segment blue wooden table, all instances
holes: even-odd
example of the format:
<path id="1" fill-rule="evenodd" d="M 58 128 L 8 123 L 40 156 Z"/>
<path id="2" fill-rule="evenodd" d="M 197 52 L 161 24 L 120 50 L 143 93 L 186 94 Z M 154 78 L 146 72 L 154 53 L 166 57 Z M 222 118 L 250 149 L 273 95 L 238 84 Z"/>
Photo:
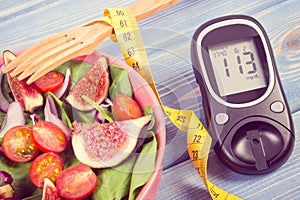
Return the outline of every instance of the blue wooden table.
<path id="1" fill-rule="evenodd" d="M 158 90 L 164 104 L 174 108 L 193 110 L 204 123 L 205 123 L 200 92 L 195 80 L 190 58 L 190 44 L 192 36 L 197 27 L 211 19 L 225 15 L 236 14 L 245 14 L 254 17 L 264 26 L 271 41 L 281 80 L 291 109 L 296 131 L 296 142 L 294 151 L 287 163 L 277 170 L 266 175 L 254 176 L 241 175 L 230 170 L 220 162 L 214 152 L 210 152 L 208 167 L 208 178 L 218 186 L 245 199 L 300 199 L 300 142 L 299 138 L 300 124 L 300 78 L 299 74 L 300 68 L 300 0 L 267 0 L 263 1 L 235 0 L 185 0 L 180 3 L 162 12 L 139 23 Z M 46 36 L 60 31 L 84 24 L 94 19 L 101 17 L 104 8 L 126 6 L 136 2 L 132 0 L 121 0 L 117 1 L 103 0 L 63 0 L 59 1 L 47 0 L 2 0 L 0 6 L 0 50 L 17 50 L 31 46 Z M 186 134 L 178 130 L 166 117 L 167 140 L 165 150 L 164 169 L 162 179 L 155 199 L 210 199 L 203 183 L 188 158 L 186 147 Z M 117 44 L 106 39 L 97 49 L 117 57 L 121 58 L 121 53 Z"/>

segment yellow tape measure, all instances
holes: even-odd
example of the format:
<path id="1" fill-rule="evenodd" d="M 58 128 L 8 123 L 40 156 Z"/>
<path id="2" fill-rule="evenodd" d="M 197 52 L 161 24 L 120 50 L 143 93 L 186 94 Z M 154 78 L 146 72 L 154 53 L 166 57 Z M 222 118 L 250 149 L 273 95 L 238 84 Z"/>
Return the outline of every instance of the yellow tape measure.
<path id="1" fill-rule="evenodd" d="M 132 67 L 143 76 L 148 83 L 150 85 L 157 96 L 161 104 L 164 111 L 172 123 L 181 130 L 187 133 L 187 144 L 189 156 L 208 190 L 212 199 L 223 200 L 236 200 L 241 199 L 219 188 L 210 182 L 207 178 L 207 161 L 212 140 L 206 129 L 204 127 L 193 111 L 187 110 L 177 110 L 163 105 L 160 99 L 154 83 L 152 74 L 145 49 L 141 33 L 140 32 L 138 24 L 135 18 L 131 13 L 129 8 L 120 8 L 106 9 L 104 12 L 104 18 L 101 20 L 110 24 L 114 30 L 114 34 L 111 38 L 115 41 L 117 41 L 127 64 Z"/>

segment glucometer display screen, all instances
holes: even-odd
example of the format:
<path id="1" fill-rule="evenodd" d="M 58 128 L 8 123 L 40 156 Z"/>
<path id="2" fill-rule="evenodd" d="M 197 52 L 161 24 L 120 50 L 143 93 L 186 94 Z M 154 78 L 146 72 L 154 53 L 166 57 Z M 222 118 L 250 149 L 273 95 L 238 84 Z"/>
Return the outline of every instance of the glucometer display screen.
<path id="1" fill-rule="evenodd" d="M 222 97 L 249 91 L 266 87 L 267 85 L 266 79 L 263 71 L 263 67 L 253 38 L 245 38 L 247 39 L 242 39 L 216 44 L 208 47 L 208 51 L 214 74 L 219 92 Z"/>

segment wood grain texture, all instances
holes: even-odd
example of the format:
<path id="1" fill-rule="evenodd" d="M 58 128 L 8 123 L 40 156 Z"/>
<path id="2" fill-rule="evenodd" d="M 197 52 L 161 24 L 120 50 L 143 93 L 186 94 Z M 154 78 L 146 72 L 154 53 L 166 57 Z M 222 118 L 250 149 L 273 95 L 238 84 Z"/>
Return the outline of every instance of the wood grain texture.
<path id="1" fill-rule="evenodd" d="M 216 0 L 185 0 L 158 14 L 139 22 L 150 63 L 160 96 L 165 104 L 170 107 L 194 110 L 201 120 L 205 121 L 203 111 L 200 92 L 194 77 L 190 57 L 190 44 L 193 33 L 200 25 L 209 20 L 221 16 L 233 14 L 245 14 L 256 18 L 264 27 L 271 41 L 279 73 L 289 104 L 291 108 L 296 129 L 296 143 L 294 152 L 286 164 L 279 169 L 269 174 L 260 176 L 245 176 L 232 172 L 221 163 L 212 151 L 209 160 L 209 168 L 208 175 L 212 182 L 225 189 L 246 199 L 266 200 L 271 199 L 300 199 L 299 187 L 300 183 L 300 161 L 299 157 L 300 149 L 299 139 L 300 123 L 300 38 L 300 4 L 298 0 L 267 0 L 263 1 L 235 0 L 220 1 Z M 134 3 L 134 0 L 121 0 L 117 1 L 99 0 L 66 0 L 62 1 L 42 0 L 3 0 L 0 6 L 0 47 L 2 51 L 6 49 L 15 50 L 29 47 L 48 35 L 80 25 L 102 16 L 103 10 L 110 7 L 128 6 Z M 210 199 L 197 173 L 193 168 L 186 152 L 186 135 L 174 127 L 166 117 L 167 140 L 164 163 L 165 167 L 160 187 L 155 199 Z M 96 48 L 118 58 L 122 57 L 118 45 L 106 40 Z"/>
<path id="2" fill-rule="evenodd" d="M 172 6 L 183 0 L 151 0 L 153 1 L 145 0 L 139 0 L 131 6 L 130 6 L 138 22 L 139 21 L 140 21 L 147 18 Z"/>
<path id="3" fill-rule="evenodd" d="M 84 25 L 65 30 L 47 37 L 37 44 L 28 48 L 19 56 L 8 64 L 3 70 L 4 73 L 10 72 L 11 76 L 19 75 L 17 79 L 22 80 L 28 77 L 27 84 L 30 84 L 58 66 L 71 59 L 79 56 L 91 54 L 99 44 L 113 33 L 113 28 L 108 24 L 98 20 L 95 20 Z M 179 0 L 158 0 L 154 1 L 140 0 L 130 6 L 133 16 L 139 21 L 155 14 L 181 1 Z M 115 15 L 115 13 L 110 13 L 111 15 Z"/>
<path id="4" fill-rule="evenodd" d="M 208 176 L 211 181 L 220 187 L 247 200 L 285 200 L 292 199 L 294 200 L 299 199 L 300 195 L 299 191 L 300 185 L 299 183 L 300 179 L 299 161 L 300 151 L 300 141 L 298 138 L 295 145 L 296 147 L 292 155 L 287 163 L 275 171 L 268 174 L 259 176 L 245 175 L 238 174 L 225 167 L 219 160 L 214 152 L 211 153 L 208 162 Z M 203 184 L 200 178 L 196 178 L 198 174 L 194 169 L 192 163 L 188 160 L 187 160 L 164 171 L 158 193 L 156 199 L 188 200 L 205 199 L 211 199 Z M 298 112 L 293 115 L 294 120 L 298 122 L 300 121 L 300 113 Z M 296 132 L 299 133 L 300 129 L 300 123 L 296 123 Z"/>

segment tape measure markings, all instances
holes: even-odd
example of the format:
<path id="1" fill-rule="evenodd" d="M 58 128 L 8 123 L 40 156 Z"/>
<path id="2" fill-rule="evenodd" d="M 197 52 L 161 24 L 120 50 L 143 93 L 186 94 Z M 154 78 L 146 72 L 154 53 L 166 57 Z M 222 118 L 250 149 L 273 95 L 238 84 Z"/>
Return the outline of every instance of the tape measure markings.
<path id="1" fill-rule="evenodd" d="M 165 113 L 173 124 L 179 129 L 186 133 L 187 133 L 187 147 L 189 156 L 193 164 L 203 181 L 212 199 L 221 200 L 239 200 L 241 199 L 221 189 L 210 182 L 207 178 L 207 162 L 212 140 L 206 129 L 197 117 L 193 111 L 187 110 L 177 110 L 163 105 L 157 91 L 153 78 L 147 55 L 144 46 L 142 35 L 141 35 L 137 21 L 128 8 L 121 7 L 119 8 L 105 9 L 103 21 L 110 24 L 114 28 L 114 33 L 111 37 L 112 41 L 117 41 L 126 63 L 138 72 L 147 82 L 156 94 Z"/>

